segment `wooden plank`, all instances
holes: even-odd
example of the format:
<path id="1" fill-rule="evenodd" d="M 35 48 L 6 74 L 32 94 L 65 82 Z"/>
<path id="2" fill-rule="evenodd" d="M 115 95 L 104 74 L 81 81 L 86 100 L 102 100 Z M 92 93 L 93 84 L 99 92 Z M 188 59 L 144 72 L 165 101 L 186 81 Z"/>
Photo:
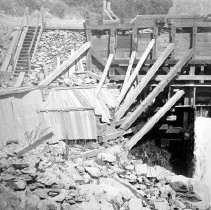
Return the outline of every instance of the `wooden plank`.
<path id="1" fill-rule="evenodd" d="M 105 142 L 111 140 L 113 140 L 121 136 L 124 136 L 125 135 L 133 132 L 133 129 L 130 129 L 126 131 L 124 130 L 118 130 L 112 133 L 108 134 L 107 135 L 103 137 L 103 141 Z"/>
<path id="2" fill-rule="evenodd" d="M 116 44 L 115 37 L 115 31 L 116 30 L 112 29 L 110 31 L 110 40 L 109 53 L 111 54 L 115 54 L 115 47 L 116 49 L 115 42 Z"/>
<path id="3" fill-rule="evenodd" d="M 51 132 L 47 134 L 36 141 L 34 143 L 30 144 L 26 147 L 19 151 L 18 151 L 16 155 L 19 157 L 23 156 L 24 154 L 32 150 L 33 149 L 34 149 L 41 144 L 53 137 L 54 134 Z"/>
<path id="4" fill-rule="evenodd" d="M 189 64 L 193 65 L 200 64 L 211 64 L 211 59 L 191 59 L 186 63 Z M 112 63 L 112 65 L 120 65 L 124 66 L 122 65 L 128 66 L 128 59 L 115 59 Z M 165 63 L 165 65 L 172 65 L 178 62 L 179 59 L 167 59 Z M 151 59 L 149 59 L 145 61 L 145 64 L 152 64 L 157 60 Z M 137 57 L 134 62 L 134 64 L 137 64 L 139 61 L 138 56 L 135 57 Z M 138 55 L 138 52 L 137 53 Z M 123 79 L 124 81 L 124 78 Z"/>
<path id="5" fill-rule="evenodd" d="M 20 72 L 20 73 L 14 86 L 15 87 L 20 87 L 22 84 L 24 79 L 25 73 L 26 72 Z"/>
<path id="6" fill-rule="evenodd" d="M 197 27 L 193 27 L 192 29 L 191 40 L 191 48 L 194 49 L 195 52 L 196 45 L 196 41 L 197 31 Z M 194 59 L 195 57 L 195 53 L 193 57 Z"/>
<path id="7" fill-rule="evenodd" d="M 159 69 L 160 67 L 170 54 L 174 48 L 174 44 L 172 43 L 171 43 L 161 55 L 153 65 L 148 71 L 144 77 L 135 89 L 134 89 L 132 94 L 128 97 L 126 97 L 126 98 L 119 110 L 116 112 L 115 117 L 118 122 L 124 115 L 129 108 L 134 102 L 138 96 L 143 90 L 154 76 Z"/>
<path id="8" fill-rule="evenodd" d="M 88 70 L 91 71 L 92 71 L 92 63 L 91 52 L 89 48 L 89 51 L 87 53 L 87 61 L 86 65 Z M 90 42 L 92 47 L 92 31 L 86 28 L 86 36 L 87 42 Z"/>
<path id="9" fill-rule="evenodd" d="M 96 95 L 98 96 L 98 94 L 99 94 L 103 84 L 108 74 L 109 69 L 114 56 L 114 54 L 110 54 L 107 61 L 105 68 L 103 72 L 103 74 L 100 81 L 96 91 Z"/>
<path id="10" fill-rule="evenodd" d="M 193 55 L 194 54 L 194 50 L 190 50 L 185 57 L 182 58 L 170 71 L 165 77 L 153 90 L 144 100 L 136 109 L 126 120 L 121 126 L 122 129 L 127 130 L 137 119 L 153 102 L 154 100 L 163 89 L 167 86 L 169 82 L 173 80 L 176 75 L 180 72 L 182 68 Z"/>
<path id="11" fill-rule="evenodd" d="M 35 90 L 40 89 L 46 87 L 44 86 L 29 86 L 31 87 L 26 87 L 12 88 L 8 88 L 4 90 L 1 90 L 0 92 L 0 96 L 4 96 L 14 94 L 29 92 Z"/>
<path id="12" fill-rule="evenodd" d="M 127 150 L 130 150 L 137 142 L 143 138 L 143 136 L 147 134 L 161 118 L 172 108 L 179 99 L 183 96 L 185 92 L 182 90 L 181 90 L 176 93 L 175 93 L 173 97 L 170 98 L 167 102 L 152 118 L 142 127 L 140 131 L 135 134 L 124 146 Z"/>
<path id="13" fill-rule="evenodd" d="M 124 98 L 126 94 L 130 88 L 139 72 L 145 61 L 148 56 L 154 45 L 155 41 L 156 40 L 152 39 L 145 51 L 138 63 L 136 67 L 130 77 L 127 83 L 125 84 L 124 89 L 122 89 L 120 94 L 118 98 L 117 106 L 119 106 L 122 101 Z"/>
<path id="14" fill-rule="evenodd" d="M 174 80 L 179 81 L 201 81 L 199 80 L 211 81 L 211 75 L 178 75 L 178 77 Z M 119 81 L 123 81 L 124 79 L 124 75 L 115 75 L 110 78 L 110 80 Z M 166 75 L 156 75 L 155 78 L 152 79 L 155 81 L 163 81 L 161 80 L 165 79 Z M 140 81 L 144 78 L 144 75 L 139 75 L 138 78 L 139 82 Z"/>
<path id="15" fill-rule="evenodd" d="M 158 28 L 156 24 L 155 24 L 153 28 L 153 39 L 155 39 L 155 43 L 153 47 L 152 54 L 152 58 L 155 59 L 156 58 L 157 50 L 157 42 L 158 32 Z"/>
<path id="16" fill-rule="evenodd" d="M 88 42 L 86 43 L 79 48 L 75 53 L 71 55 L 69 59 L 62 63 L 61 67 L 60 68 L 55 70 L 47 77 L 42 81 L 41 81 L 39 85 L 48 85 L 60 75 L 70 66 L 84 53 L 90 48 L 91 44 L 92 43 Z"/>
<path id="17" fill-rule="evenodd" d="M 136 52 L 134 50 L 131 55 L 131 56 L 128 67 L 126 73 L 123 85 L 122 84 L 122 89 L 124 89 L 124 87 L 128 81 L 130 77 L 133 64 L 136 56 Z"/>

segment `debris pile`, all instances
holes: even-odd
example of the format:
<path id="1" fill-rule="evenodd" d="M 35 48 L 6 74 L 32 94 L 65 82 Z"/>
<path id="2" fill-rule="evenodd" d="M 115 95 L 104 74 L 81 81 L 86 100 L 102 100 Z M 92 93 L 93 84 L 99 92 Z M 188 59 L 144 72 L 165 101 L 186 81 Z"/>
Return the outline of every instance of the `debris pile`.
<path id="1" fill-rule="evenodd" d="M 73 53 L 75 51 L 85 42 L 85 33 L 83 32 L 72 31 L 66 30 L 47 30 L 42 33 L 41 40 L 40 40 L 38 48 L 33 58 L 32 57 L 32 62 L 31 67 L 33 72 L 39 73 L 43 73 L 46 77 L 51 72 L 57 67 L 57 59 L 59 56 L 61 64 L 62 63 L 69 58 L 67 57 L 72 54 L 71 49 Z"/>
<path id="2" fill-rule="evenodd" d="M 0 193 L 0 197 L 3 198 L 8 192 L 13 201 L 17 203 L 16 209 L 95 209 L 113 210 L 120 209 L 122 210 L 151 209 L 165 210 L 170 209 L 182 209 L 186 207 L 205 209 L 209 204 L 209 199 L 207 199 L 206 186 L 200 183 L 182 176 L 178 176 L 167 170 L 159 166 L 150 166 L 143 164 L 142 160 L 135 160 L 132 156 L 127 154 L 120 145 L 116 145 L 106 148 L 101 146 L 96 143 L 89 143 L 85 146 L 75 145 L 70 147 L 68 153 L 66 144 L 62 141 L 58 143 L 53 143 L 49 142 L 41 145 L 25 154 L 21 158 L 16 156 L 12 149 L 7 148 L 0 154 L 0 167 L 1 173 L 0 178 L 2 186 Z M 1 199 L 0 206 L 8 207 L 12 202 L 6 199 Z"/>

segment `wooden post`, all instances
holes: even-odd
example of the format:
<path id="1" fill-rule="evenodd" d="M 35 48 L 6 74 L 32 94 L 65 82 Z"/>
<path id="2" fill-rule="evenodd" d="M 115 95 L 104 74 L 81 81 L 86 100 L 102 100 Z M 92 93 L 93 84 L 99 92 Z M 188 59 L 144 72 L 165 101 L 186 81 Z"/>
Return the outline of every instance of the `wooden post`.
<path id="1" fill-rule="evenodd" d="M 24 79 L 25 73 L 26 72 L 20 72 L 20 73 L 14 86 L 14 87 L 18 88 L 16 87 L 21 87 L 22 84 Z"/>
<path id="2" fill-rule="evenodd" d="M 148 71 L 140 83 L 135 89 L 130 97 L 126 97 L 125 101 L 123 103 L 120 108 L 116 113 L 115 117 L 117 121 L 121 119 L 125 113 L 129 108 L 138 96 L 143 90 L 159 69 L 160 67 L 170 54 L 174 48 L 174 44 L 172 43 L 170 44 L 169 44 L 165 50 L 159 57 L 153 65 Z"/>
<path id="3" fill-rule="evenodd" d="M 69 59 L 62 63 L 62 64 L 59 69 L 54 70 L 51 74 L 42 81 L 41 82 L 39 85 L 47 85 L 49 84 L 54 80 L 61 74 L 70 66 L 84 53 L 90 48 L 91 44 L 92 43 L 88 42 L 86 43 L 79 48 L 75 53 L 71 55 Z"/>
<path id="4" fill-rule="evenodd" d="M 184 57 L 179 60 L 176 64 L 164 78 L 153 90 L 144 100 L 136 109 L 126 120 L 121 126 L 124 130 L 126 130 L 131 126 L 133 122 L 135 122 L 138 117 L 152 104 L 154 100 L 163 89 L 167 86 L 169 82 L 173 80 L 176 75 L 180 72 L 182 68 L 193 55 L 194 51 L 195 50 L 189 50 L 189 52 Z"/>
<path id="5" fill-rule="evenodd" d="M 125 84 L 124 89 L 122 89 L 120 94 L 118 98 L 117 106 L 119 106 L 122 101 L 124 98 L 129 89 L 133 83 L 141 68 L 149 54 L 155 42 L 154 38 L 148 45 L 145 51 L 139 61 L 137 65 L 129 79 L 127 83 Z"/>
<path id="6" fill-rule="evenodd" d="M 87 55 L 86 67 L 88 71 L 92 71 L 92 58 L 91 54 L 92 42 L 92 32 L 90 28 L 87 28 L 87 25 L 90 25 L 90 19 L 89 14 L 87 14 L 86 19 L 86 26 L 85 24 L 86 30 L 86 38 L 87 42 L 90 42 L 91 44 L 91 48 L 88 50 Z"/>
<path id="7" fill-rule="evenodd" d="M 131 38 L 132 44 L 131 42 L 132 47 L 132 51 L 137 51 L 138 38 L 137 35 L 138 37 L 137 32 L 137 27 L 133 27 L 132 40 Z"/>
<path id="8" fill-rule="evenodd" d="M 157 40 L 158 32 L 158 28 L 156 24 L 156 22 L 153 28 L 153 39 L 155 39 L 155 43 L 152 51 L 152 59 L 156 59 L 157 49 Z"/>
<path id="9" fill-rule="evenodd" d="M 130 150 L 138 141 L 142 139 L 143 136 L 147 134 L 160 119 L 169 111 L 180 98 L 184 95 L 184 91 L 182 90 L 181 90 L 174 94 L 174 95 L 156 114 L 143 126 L 141 130 L 137 133 L 127 142 L 126 141 L 125 148 L 128 150 Z"/>
<path id="10" fill-rule="evenodd" d="M 106 78 L 109 70 L 109 68 L 113 59 L 114 55 L 112 54 L 109 55 L 109 56 L 104 70 L 100 81 L 96 91 L 96 93 L 97 97 L 99 93 Z"/>
<path id="11" fill-rule="evenodd" d="M 136 56 L 136 52 L 134 50 L 131 55 L 131 56 L 128 67 L 126 73 L 123 85 L 122 84 L 122 88 L 123 90 L 126 83 L 127 83 L 131 74 L 132 67 Z"/>
<path id="12" fill-rule="evenodd" d="M 115 29 L 111 29 L 110 32 L 110 43 L 109 50 L 109 54 L 114 54 L 115 56 L 115 47 L 116 49 L 115 44 L 116 40 L 115 39 Z"/>
<path id="13" fill-rule="evenodd" d="M 171 33 L 170 37 L 170 41 L 173 43 L 175 43 L 176 33 L 176 28 L 173 24 L 171 27 L 171 29 L 170 33 Z M 175 55 L 174 57 L 175 52 L 173 51 L 171 55 L 171 59 L 174 59 Z"/>
<path id="14" fill-rule="evenodd" d="M 195 50 L 193 51 L 195 51 L 196 45 L 196 39 L 197 31 L 197 27 L 193 27 L 192 29 L 191 40 L 191 48 Z M 193 58 L 195 58 L 195 53 L 194 54 Z"/>

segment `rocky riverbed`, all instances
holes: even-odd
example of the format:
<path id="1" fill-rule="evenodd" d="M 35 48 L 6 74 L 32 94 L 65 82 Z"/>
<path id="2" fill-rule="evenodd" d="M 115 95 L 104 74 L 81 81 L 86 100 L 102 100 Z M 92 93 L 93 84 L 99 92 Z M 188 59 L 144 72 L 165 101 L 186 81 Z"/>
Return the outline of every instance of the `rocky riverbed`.
<path id="1" fill-rule="evenodd" d="M 160 166 L 150 166 L 143 164 L 142 160 L 136 160 L 133 156 L 128 154 L 120 145 L 114 145 L 106 148 L 96 143 L 89 143 L 83 146 L 77 145 L 72 145 L 67 152 L 66 144 L 62 141 L 57 143 L 53 142 L 48 142 L 39 146 L 20 157 L 16 155 L 17 148 L 12 144 L 6 147 L 0 154 L 0 178 L 1 182 L 0 193 L 0 209 L 63 209 L 67 210 L 78 209 L 83 210 L 90 209 L 115 210 L 119 209 L 124 210 L 146 210 L 153 209 L 164 210 L 189 208 L 196 209 L 207 209 L 209 205 L 209 197 L 207 187 L 203 184 L 192 179 L 177 175 Z"/>

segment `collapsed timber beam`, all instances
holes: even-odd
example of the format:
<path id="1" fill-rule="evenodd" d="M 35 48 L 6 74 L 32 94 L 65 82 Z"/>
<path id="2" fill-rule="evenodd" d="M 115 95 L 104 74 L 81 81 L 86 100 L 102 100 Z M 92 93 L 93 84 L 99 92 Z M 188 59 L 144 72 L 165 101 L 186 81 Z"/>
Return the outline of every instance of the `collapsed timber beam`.
<path id="1" fill-rule="evenodd" d="M 102 86 L 105 81 L 108 74 L 111 63 L 114 57 L 114 54 L 110 54 L 109 56 L 105 67 L 101 78 L 98 86 L 96 91 L 96 95 L 98 96 L 102 87 Z"/>
<path id="2" fill-rule="evenodd" d="M 171 97 L 163 107 L 147 122 L 138 133 L 136 133 L 127 143 L 126 141 L 125 147 L 128 151 L 129 150 L 140 140 L 141 140 L 144 135 L 150 131 L 153 127 L 174 105 L 184 94 L 185 92 L 182 90 L 181 90 L 176 93 L 175 93 L 173 97 Z"/>
<path id="3" fill-rule="evenodd" d="M 128 81 L 130 77 L 132 69 L 133 64 L 136 56 L 136 51 L 133 51 L 131 54 L 131 58 L 130 58 L 128 67 L 125 75 L 124 82 L 122 86 L 122 89 L 124 89 L 124 87 Z"/>
<path id="4" fill-rule="evenodd" d="M 159 95 L 159 93 L 163 91 L 164 88 L 168 85 L 170 81 L 172 81 L 175 77 L 181 70 L 182 68 L 193 55 L 194 54 L 194 50 L 192 48 L 184 57 L 179 60 L 179 61 L 170 71 L 165 77 L 153 90 L 144 100 L 129 117 L 127 117 L 125 121 L 120 127 L 125 130 L 127 130 L 137 119 L 153 102 L 155 98 Z"/>
<path id="5" fill-rule="evenodd" d="M 58 68 L 54 70 L 51 74 L 42 81 L 40 82 L 39 86 L 44 86 L 48 85 L 64 72 L 68 69 L 67 68 L 71 66 L 75 61 L 79 59 L 81 55 L 85 53 L 91 46 L 91 43 L 89 42 L 87 42 L 79 48 L 74 54 L 70 55 L 69 59 L 62 63 L 62 65 Z"/>
<path id="6" fill-rule="evenodd" d="M 174 44 L 172 43 L 170 44 L 169 44 L 165 50 L 159 57 L 141 81 L 133 91 L 133 92 L 130 96 L 126 97 L 125 101 L 123 103 L 120 107 L 120 108 L 116 113 L 115 118 L 118 122 L 121 119 L 129 108 L 134 102 L 138 96 L 143 90 L 156 73 L 159 69 L 160 67 L 170 54 L 174 48 Z"/>
<path id="7" fill-rule="evenodd" d="M 118 98 L 117 107 L 118 107 L 124 98 L 129 89 L 133 83 L 140 70 L 148 56 L 155 43 L 155 39 L 152 39 L 150 43 L 148 45 L 145 51 L 141 57 L 136 67 L 130 77 L 128 81 L 123 88 L 125 89 L 122 89 L 120 94 Z"/>

